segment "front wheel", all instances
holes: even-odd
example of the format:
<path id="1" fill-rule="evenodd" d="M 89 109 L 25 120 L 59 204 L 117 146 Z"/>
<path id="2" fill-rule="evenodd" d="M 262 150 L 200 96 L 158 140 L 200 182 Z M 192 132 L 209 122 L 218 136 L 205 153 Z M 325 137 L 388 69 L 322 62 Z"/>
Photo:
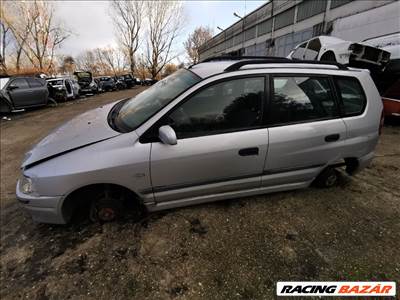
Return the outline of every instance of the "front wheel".
<path id="1" fill-rule="evenodd" d="M 120 218 L 122 216 L 124 203 L 123 202 L 124 198 L 122 193 L 109 189 L 107 189 L 103 191 L 102 190 L 101 195 L 98 195 L 97 199 L 93 200 L 91 204 L 90 211 L 90 219 L 94 222 L 110 222 Z"/>
<path id="2" fill-rule="evenodd" d="M 6 104 L 6 100 L 0 99 L 0 113 L 9 113 L 11 112 L 11 108 L 7 102 Z"/>

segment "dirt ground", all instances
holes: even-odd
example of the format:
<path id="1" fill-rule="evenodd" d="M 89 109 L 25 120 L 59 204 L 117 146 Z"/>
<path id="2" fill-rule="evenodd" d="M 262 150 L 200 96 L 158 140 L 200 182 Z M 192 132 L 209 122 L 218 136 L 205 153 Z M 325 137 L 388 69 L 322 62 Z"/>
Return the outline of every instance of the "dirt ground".
<path id="1" fill-rule="evenodd" d="M 136 94 L 141 88 L 99 95 L 53 107 L 12 115 L 10 121 L 1 120 L 1 283 L 0 299 L 28 298 L 34 299 L 276 299 L 276 282 L 298 280 L 356 281 L 385 280 L 400 282 L 400 126 L 386 126 L 377 149 L 376 157 L 371 166 L 355 177 L 342 176 L 338 186 L 330 189 L 312 188 L 178 209 L 151 215 L 139 222 L 133 220 L 102 225 L 90 223 L 61 226 L 53 226 L 33 223 L 27 214 L 18 207 L 14 191 L 19 172 L 19 166 L 25 152 L 53 128 L 80 113 L 109 102 Z"/>

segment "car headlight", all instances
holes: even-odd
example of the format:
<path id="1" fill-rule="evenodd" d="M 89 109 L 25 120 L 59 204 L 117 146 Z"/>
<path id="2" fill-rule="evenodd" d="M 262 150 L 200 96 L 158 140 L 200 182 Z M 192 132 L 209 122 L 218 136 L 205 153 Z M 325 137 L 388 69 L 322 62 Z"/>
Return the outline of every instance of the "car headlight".
<path id="1" fill-rule="evenodd" d="M 89 86 L 91 87 L 95 87 L 95 83 L 92 82 L 92 84 L 91 82 Z"/>
<path id="2" fill-rule="evenodd" d="M 20 180 L 21 180 L 20 185 L 21 192 L 25 194 L 30 194 L 34 192 L 33 184 L 31 178 L 27 177 L 23 175 Z"/>

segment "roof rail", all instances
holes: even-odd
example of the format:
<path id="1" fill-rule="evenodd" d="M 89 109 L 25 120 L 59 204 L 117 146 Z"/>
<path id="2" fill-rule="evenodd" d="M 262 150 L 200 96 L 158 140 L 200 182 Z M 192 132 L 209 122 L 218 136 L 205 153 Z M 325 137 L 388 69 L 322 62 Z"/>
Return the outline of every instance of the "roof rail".
<path id="1" fill-rule="evenodd" d="M 235 60 L 254 59 L 281 59 L 290 60 L 284 57 L 265 56 L 215 56 L 213 57 L 207 58 L 201 61 L 200 63 L 215 61 L 230 60 Z"/>
<path id="2" fill-rule="evenodd" d="M 332 62 L 303 60 L 293 60 L 285 58 L 277 57 L 272 57 L 265 59 L 265 58 L 254 60 L 242 60 L 235 63 L 231 65 L 224 70 L 224 72 L 230 72 L 239 70 L 242 66 L 248 65 L 259 64 L 279 63 L 290 64 L 303 64 L 326 65 L 330 65 L 338 67 L 339 70 L 348 70 L 348 68 L 344 65 L 336 62 Z"/>

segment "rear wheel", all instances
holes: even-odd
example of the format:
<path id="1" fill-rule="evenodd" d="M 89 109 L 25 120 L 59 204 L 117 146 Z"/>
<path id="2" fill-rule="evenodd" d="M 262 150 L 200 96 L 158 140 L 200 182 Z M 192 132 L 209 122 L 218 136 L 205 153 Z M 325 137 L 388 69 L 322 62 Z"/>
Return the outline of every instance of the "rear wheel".
<path id="1" fill-rule="evenodd" d="M 339 177 L 339 172 L 333 168 L 327 168 L 320 174 L 318 176 L 315 180 L 315 185 L 318 187 L 323 188 L 327 188 L 335 186 L 337 184 Z"/>
<path id="2" fill-rule="evenodd" d="M 336 60 L 335 56 L 333 52 L 330 51 L 322 55 L 321 59 L 319 60 L 322 61 L 336 62 Z"/>

